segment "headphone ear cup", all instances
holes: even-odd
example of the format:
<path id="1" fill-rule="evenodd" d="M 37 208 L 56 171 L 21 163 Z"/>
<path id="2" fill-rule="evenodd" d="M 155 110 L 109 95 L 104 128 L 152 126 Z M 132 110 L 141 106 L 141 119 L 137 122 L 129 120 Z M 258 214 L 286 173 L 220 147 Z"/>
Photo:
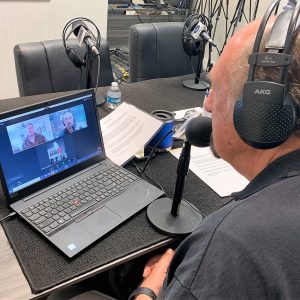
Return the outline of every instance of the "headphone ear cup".
<path id="1" fill-rule="evenodd" d="M 85 64 L 79 59 L 79 58 L 75 52 L 73 48 L 69 47 L 67 47 L 66 50 L 66 52 L 69 58 L 74 65 L 75 67 L 80 68 Z"/>
<path id="2" fill-rule="evenodd" d="M 282 104 L 275 103 L 258 100 L 251 99 L 251 101 L 245 101 L 241 99 L 236 102 L 233 116 L 234 126 L 238 134 L 246 143 L 255 148 L 262 149 L 268 149 L 276 147 L 286 141 L 291 134 L 295 126 L 298 113 L 296 103 L 288 96 L 286 96 Z"/>
<path id="3" fill-rule="evenodd" d="M 203 43 L 200 41 L 195 41 L 191 35 L 192 32 L 195 26 L 198 24 L 199 20 L 199 16 L 197 15 L 192 15 L 187 18 L 187 19 L 184 25 L 183 32 L 183 37 L 182 41 L 184 50 L 188 55 L 196 56 L 200 54 L 200 52 L 203 48 Z"/>

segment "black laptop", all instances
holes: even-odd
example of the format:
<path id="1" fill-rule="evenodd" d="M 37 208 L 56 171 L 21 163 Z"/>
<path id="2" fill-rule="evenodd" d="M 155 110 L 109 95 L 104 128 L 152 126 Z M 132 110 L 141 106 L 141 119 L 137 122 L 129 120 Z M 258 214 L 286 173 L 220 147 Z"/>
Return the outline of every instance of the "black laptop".
<path id="1" fill-rule="evenodd" d="M 100 127 L 93 89 L 83 92 L 70 95 L 5 113 L 0 115 L 0 148 L 1 178 L 9 206 L 64 253 L 69 257 L 72 257 L 142 209 L 154 200 L 163 195 L 162 191 L 119 166 L 115 165 L 106 157 Z"/>

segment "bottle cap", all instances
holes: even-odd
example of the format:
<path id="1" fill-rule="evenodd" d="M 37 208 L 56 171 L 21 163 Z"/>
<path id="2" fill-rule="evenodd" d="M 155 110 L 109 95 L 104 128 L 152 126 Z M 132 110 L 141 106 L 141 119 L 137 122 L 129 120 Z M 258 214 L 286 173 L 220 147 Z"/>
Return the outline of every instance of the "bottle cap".
<path id="1" fill-rule="evenodd" d="M 117 87 L 118 85 L 118 83 L 116 82 L 112 82 L 111 85 L 113 87 Z"/>

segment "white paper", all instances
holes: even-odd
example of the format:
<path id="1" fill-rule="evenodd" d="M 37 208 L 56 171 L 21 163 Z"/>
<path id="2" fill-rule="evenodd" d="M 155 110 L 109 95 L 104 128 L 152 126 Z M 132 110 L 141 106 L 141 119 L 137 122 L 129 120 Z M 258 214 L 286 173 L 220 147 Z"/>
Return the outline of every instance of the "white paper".
<path id="1" fill-rule="evenodd" d="M 106 154 L 108 158 L 118 165 L 123 165 L 134 156 L 134 154 L 140 150 L 155 134 L 159 130 L 163 123 L 150 115 L 127 103 L 124 102 L 107 116 L 100 121 Z"/>
<path id="2" fill-rule="evenodd" d="M 232 192 L 236 192 L 241 190 L 247 185 L 249 181 L 235 170 L 231 165 L 222 159 L 218 159 L 214 157 L 209 147 L 201 148 L 192 146 L 191 153 L 191 158 L 189 168 L 196 175 L 209 186 L 218 194 L 222 197 L 229 196 Z M 181 152 L 181 148 L 180 149 L 176 149 L 169 151 L 177 158 L 179 158 Z"/>

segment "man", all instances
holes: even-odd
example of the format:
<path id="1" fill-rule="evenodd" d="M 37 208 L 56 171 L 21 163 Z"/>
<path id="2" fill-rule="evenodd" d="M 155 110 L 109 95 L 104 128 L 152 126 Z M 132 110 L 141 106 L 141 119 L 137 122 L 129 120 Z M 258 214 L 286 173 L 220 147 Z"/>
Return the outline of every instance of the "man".
<path id="1" fill-rule="evenodd" d="M 46 140 L 45 136 L 36 132 L 32 123 L 28 123 L 26 126 L 28 134 L 23 143 L 23 150 L 25 150 L 40 144 L 42 144 L 46 142 Z"/>
<path id="2" fill-rule="evenodd" d="M 198 228 L 180 245 L 175 254 L 170 250 L 160 257 L 153 258 L 144 269 L 144 280 L 141 286 L 149 288 L 162 299 L 269 299 L 300 299 L 300 187 L 300 134 L 297 128 L 284 143 L 272 149 L 264 150 L 254 148 L 246 144 L 238 135 L 234 127 L 233 114 L 235 103 L 242 95 L 243 84 L 247 80 L 248 68 L 248 58 L 251 53 L 259 22 L 254 22 L 237 33 L 226 46 L 219 60 L 211 71 L 212 91 L 204 104 L 207 111 L 212 113 L 213 141 L 215 151 L 252 182 L 242 191 L 234 195 L 235 201 L 206 218 Z M 289 93 L 298 106 L 300 97 L 300 40 L 298 35 L 294 48 L 292 62 L 289 71 Z M 260 79 L 276 77 L 276 74 L 269 74 L 265 71 L 260 70 L 257 75 Z M 144 294 L 138 294 L 137 300 L 152 299 Z"/>
<path id="3" fill-rule="evenodd" d="M 67 111 L 63 113 L 62 118 L 63 123 L 65 127 L 61 132 L 60 135 L 61 136 L 72 133 L 76 130 L 78 130 L 78 128 L 76 128 L 75 119 L 73 113 L 69 111 Z"/>
<path id="4" fill-rule="evenodd" d="M 131 299 L 144 300 L 155 299 L 159 294 L 159 299 L 169 300 L 222 299 L 230 300 L 253 299 L 300 299 L 300 185 L 300 134 L 297 128 L 284 143 L 272 149 L 264 150 L 251 147 L 241 139 L 234 128 L 233 113 L 236 101 L 241 97 L 244 83 L 247 79 L 248 71 L 248 58 L 251 53 L 258 28 L 260 22 L 253 22 L 234 35 L 225 48 L 220 58 L 210 73 L 213 88 L 204 105 L 206 110 L 212 114 L 214 151 L 250 180 L 249 185 L 242 191 L 234 195 L 235 200 L 206 218 L 194 232 L 174 251 L 169 249 L 163 255 L 152 258 L 144 268 L 144 280 L 140 286 L 146 290 L 138 289 Z M 298 37 L 294 47 L 292 62 L 289 71 L 289 93 L 299 107 L 300 95 L 300 38 Z M 257 75 L 260 79 L 271 78 L 276 74 L 265 74 L 261 69 Z"/>

